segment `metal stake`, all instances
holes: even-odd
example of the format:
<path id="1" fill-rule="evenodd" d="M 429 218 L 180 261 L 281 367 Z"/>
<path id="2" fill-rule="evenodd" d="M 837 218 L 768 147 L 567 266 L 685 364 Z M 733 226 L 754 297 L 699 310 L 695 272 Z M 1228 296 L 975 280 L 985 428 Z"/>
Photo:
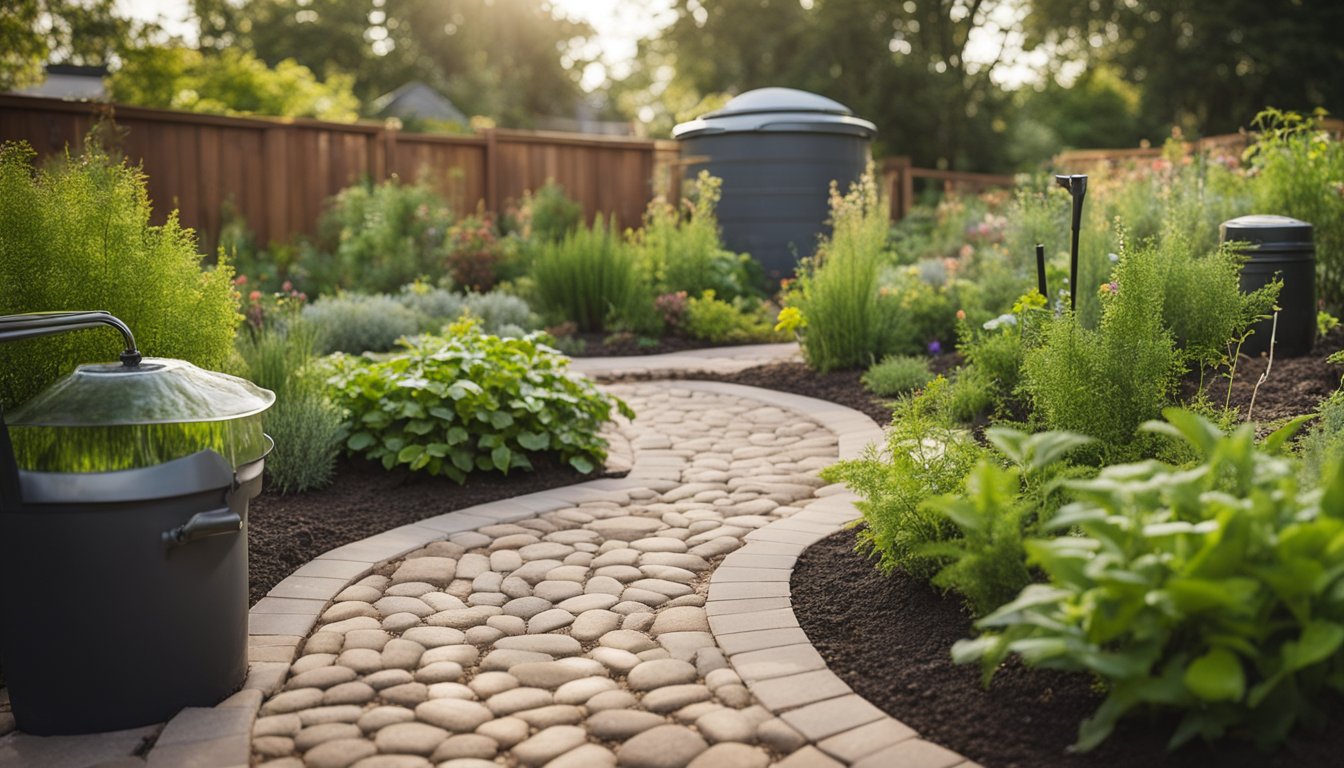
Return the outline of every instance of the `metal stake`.
<path id="1" fill-rule="evenodd" d="M 1076 311 L 1078 260 L 1078 247 L 1082 208 L 1087 186 L 1087 175 L 1076 175 L 1056 175 L 1056 181 L 1062 187 L 1069 190 L 1072 197 L 1072 231 L 1070 273 L 1070 311 Z"/>

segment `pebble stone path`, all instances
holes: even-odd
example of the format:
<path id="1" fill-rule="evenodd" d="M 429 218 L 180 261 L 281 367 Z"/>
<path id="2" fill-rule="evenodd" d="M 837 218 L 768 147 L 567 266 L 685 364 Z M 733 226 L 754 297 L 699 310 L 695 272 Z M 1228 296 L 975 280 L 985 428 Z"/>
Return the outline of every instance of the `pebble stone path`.
<path id="1" fill-rule="evenodd" d="M 744 535 L 803 510 L 823 483 L 815 474 L 837 457 L 837 437 L 822 426 L 782 409 L 710 392 L 650 385 L 611 388 L 638 412 L 637 425 L 621 429 L 644 465 L 679 467 L 680 479 L 648 479 L 643 485 L 523 520 L 457 533 L 378 569 L 338 594 L 292 664 L 282 690 L 263 704 L 253 730 L 253 754 L 267 768 L 419 767 L 470 768 L 505 765 L 567 767 L 764 766 L 804 745 L 803 735 L 756 703 L 710 632 L 706 600 L 713 563 L 743 545 Z M 737 582 L 767 605 L 778 605 L 781 584 Z"/>
<path id="2" fill-rule="evenodd" d="M 836 767 L 979 768 L 959 755 L 918 738 L 914 731 L 872 707 L 835 677 L 798 627 L 788 596 L 792 564 L 806 547 L 855 517 L 851 494 L 816 477 L 838 457 L 853 457 L 881 433 L 866 417 L 830 403 L 733 385 L 704 382 L 658 382 L 605 387 L 631 404 L 639 418 L 609 431 L 614 453 L 634 462 L 630 475 L 469 508 L 338 548 L 304 566 L 252 609 L 249 679 L 243 691 L 215 708 L 186 709 L 163 729 L 147 759 L 94 762 L 99 765 L 297 768 L 606 768 Z M 0 766 L 8 768 L 4 741 L 0 739 Z"/>

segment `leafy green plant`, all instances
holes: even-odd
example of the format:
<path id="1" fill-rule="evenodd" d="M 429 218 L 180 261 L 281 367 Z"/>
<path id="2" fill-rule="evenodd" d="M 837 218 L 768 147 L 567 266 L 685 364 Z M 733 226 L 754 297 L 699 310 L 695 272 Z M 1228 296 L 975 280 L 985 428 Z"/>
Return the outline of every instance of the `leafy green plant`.
<path id="1" fill-rule="evenodd" d="M 932 381 L 921 396 L 903 398 L 896 405 L 884 448 L 870 446 L 862 459 L 843 461 L 823 470 L 822 477 L 829 482 L 843 482 L 864 498 L 857 505 L 864 517 L 857 534 L 858 550 L 876 558 L 878 568 L 886 574 L 897 568 L 927 580 L 941 568 L 939 557 L 930 555 L 927 546 L 957 536 L 956 528 L 947 517 L 923 504 L 929 497 L 961 490 L 963 481 L 987 450 L 965 432 L 948 426 L 936 405 L 948 382 L 940 377 Z"/>
<path id="2" fill-rule="evenodd" d="M 444 269 L 445 237 L 455 222 L 449 204 L 428 183 L 404 184 L 394 178 L 376 185 L 356 185 L 345 189 L 329 200 L 319 224 L 318 251 L 307 251 L 302 265 L 313 293 L 327 294 L 342 289 L 374 293 L 394 291 L 419 277 L 439 275 Z"/>
<path id="3" fill-rule="evenodd" d="M 769 311 L 761 301 L 742 298 L 730 302 L 719 299 L 713 290 L 706 290 L 701 297 L 688 298 L 682 327 L 688 335 L 715 343 L 748 343 L 780 340 L 781 336 L 772 329 Z"/>
<path id="4" fill-rule="evenodd" d="M 594 472 L 606 457 L 606 442 L 597 433 L 615 410 L 630 419 L 634 414 L 622 401 L 599 392 L 588 380 L 567 375 L 568 360 L 541 343 L 539 334 L 510 340 L 482 334 L 474 321 L 465 320 L 451 326 L 443 336 L 426 335 L 407 342 L 404 350 L 379 360 L 333 355 L 328 385 L 335 401 L 349 413 L 347 449 L 381 463 L 389 469 L 400 465 L 463 482 L 470 472 L 532 469 L 531 456 L 548 453 L 584 474 Z"/>
<path id="5" fill-rule="evenodd" d="M 629 315 L 635 305 L 647 304 L 649 314 L 653 315 L 651 286 L 642 285 L 634 254 L 613 226 L 608 226 L 599 215 L 590 228 L 581 227 L 567 234 L 558 242 L 543 244 L 532 266 L 536 298 L 542 311 L 559 321 L 568 320 L 576 323 L 580 330 L 590 332 L 605 330 Z"/>
<path id="6" fill-rule="evenodd" d="M 1323 726 L 1319 704 L 1326 691 L 1344 692 L 1344 474 L 1330 471 L 1323 489 L 1304 490 L 1295 482 L 1296 466 L 1281 453 L 1300 418 L 1256 445 L 1253 427 L 1245 424 L 1229 435 L 1191 412 L 1168 409 L 1165 422 L 1152 422 L 1144 427 L 1183 440 L 1201 456 L 1189 469 L 1154 461 L 1105 467 L 1095 479 L 1067 483 L 1076 499 L 1048 521 L 1048 528 L 1066 535 L 1026 543 L 1030 563 L 1044 571 L 1049 583 L 1028 585 L 1017 598 L 977 622 L 981 636 L 957 643 L 952 652 L 958 662 L 981 661 L 987 682 L 1003 659 L 1014 653 L 1029 665 L 1090 672 L 1105 682 L 1107 696 L 1097 711 L 1081 725 L 1076 749 L 1086 751 L 1104 741 L 1120 719 L 1136 709 L 1159 709 L 1181 717 L 1169 744 L 1174 748 L 1196 737 L 1213 740 L 1230 731 L 1249 736 L 1264 748 L 1280 742 L 1295 725 Z"/>
<path id="7" fill-rule="evenodd" d="M 870 168 L 845 196 L 833 184 L 831 192 L 832 236 L 824 241 L 810 262 L 800 265 L 794 304 L 801 312 L 805 323 L 801 338 L 803 352 L 810 366 L 820 371 L 867 366 L 883 354 L 889 328 L 884 327 L 884 316 L 878 308 L 878 271 L 883 261 L 888 229 L 887 213 L 878 196 L 876 183 Z"/>
<path id="8" fill-rule="evenodd" d="M 1255 174 L 1250 184 L 1257 211 L 1291 216 L 1312 224 L 1316 248 L 1317 292 L 1331 310 L 1338 311 L 1344 304 L 1344 197 L 1340 193 L 1340 184 L 1344 177 L 1344 144 L 1320 128 L 1319 121 L 1323 111 L 1311 117 L 1270 108 L 1256 116 L 1255 124 L 1260 132 L 1257 142 L 1246 151 Z"/>
<path id="9" fill-rule="evenodd" d="M 184 359 L 207 369 L 220 369 L 229 358 L 239 317 L 230 266 L 225 258 L 215 269 L 203 271 L 193 232 L 182 228 L 174 211 L 162 226 L 150 226 L 150 208 L 143 173 L 111 160 L 94 145 L 83 155 L 34 171 L 31 165 L 32 150 L 23 144 L 7 143 L 0 146 L 0 274 L 0 314 L 47 311 L 107 310 L 129 324 L 144 355 Z M 122 340 L 111 330 L 78 332 L 4 345 L 6 364 L 0 372 L 0 402 L 10 409 L 83 363 L 115 361 Z"/>
<path id="10" fill-rule="evenodd" d="M 1340 465 L 1344 460 L 1344 389 L 1334 393 L 1319 405 L 1317 420 L 1298 443 L 1302 460 L 1300 478 L 1307 487 L 1319 484 L 1324 478 L 1324 473 L 1327 467 Z"/>
<path id="11" fill-rule="evenodd" d="M 1038 535 L 1041 521 L 1050 518 L 1063 502 L 1063 480 L 1078 473 L 1063 462 L 1068 453 L 1092 440 L 1085 437 L 1065 432 L 1028 433 L 1001 427 L 987 429 L 986 436 L 1008 463 L 1006 468 L 996 458 L 982 457 L 966 477 L 963 491 L 934 497 L 924 501 L 926 507 L 941 514 L 955 525 L 960 535 L 926 545 L 920 553 L 944 563 L 932 579 L 932 584 L 961 594 L 974 614 L 980 617 L 1009 600 L 1031 581 L 1024 544 L 1025 538 Z"/>
<path id="12" fill-rule="evenodd" d="M 926 358 L 910 356 L 888 356 L 868 369 L 862 377 L 862 383 L 873 394 L 884 397 L 888 397 L 915 390 L 927 384 L 933 377 Z"/>
<path id="13" fill-rule="evenodd" d="M 757 293 L 756 278 L 752 271 L 754 263 L 748 255 L 731 253 L 723 248 L 718 222 L 714 212 L 721 195 L 721 180 L 702 170 L 696 180 L 692 199 L 684 202 L 683 211 L 660 199 L 650 202 L 641 229 L 631 233 L 630 239 L 643 268 L 654 282 L 656 291 L 659 295 L 683 291 L 694 297 L 713 290 L 721 299 L 730 300 Z"/>
<path id="14" fill-rule="evenodd" d="M 315 327 L 293 316 L 283 323 L 273 322 L 240 335 L 237 348 L 247 368 L 247 377 L 255 383 L 276 393 L 276 402 L 263 416 L 264 428 L 276 445 L 267 459 L 265 467 L 271 485 L 282 493 L 299 492 L 321 487 L 330 482 L 345 435 L 342 413 L 325 395 L 323 382 L 312 368 L 318 333 Z"/>
<path id="15" fill-rule="evenodd" d="M 548 180 L 542 187 L 534 192 L 525 192 L 522 200 L 506 219 L 508 229 L 523 239 L 542 243 L 559 241 L 568 233 L 581 226 L 583 209 L 581 204 L 568 198 L 562 186 L 553 180 Z"/>

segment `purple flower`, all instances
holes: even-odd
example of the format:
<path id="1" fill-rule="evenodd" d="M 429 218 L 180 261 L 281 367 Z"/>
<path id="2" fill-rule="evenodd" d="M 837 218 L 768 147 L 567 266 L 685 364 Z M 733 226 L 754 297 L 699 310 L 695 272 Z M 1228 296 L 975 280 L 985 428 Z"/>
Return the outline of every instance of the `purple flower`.
<path id="1" fill-rule="evenodd" d="M 930 355 L 937 355 L 941 353 L 942 349 L 940 342 L 938 340 L 934 340 L 928 343 L 927 348 Z"/>

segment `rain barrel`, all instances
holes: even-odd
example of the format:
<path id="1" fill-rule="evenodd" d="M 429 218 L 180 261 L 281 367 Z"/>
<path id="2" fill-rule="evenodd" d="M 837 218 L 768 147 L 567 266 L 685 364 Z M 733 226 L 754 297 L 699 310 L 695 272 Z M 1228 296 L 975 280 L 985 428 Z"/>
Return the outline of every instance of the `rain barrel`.
<path id="1" fill-rule="evenodd" d="M 1280 309 L 1275 332 L 1272 317 L 1254 325 L 1254 333 L 1243 344 L 1241 351 L 1252 356 L 1269 352 L 1271 334 L 1275 340 L 1275 357 L 1293 357 L 1305 355 L 1311 351 L 1316 331 L 1315 255 L 1312 224 L 1288 217 L 1273 215 L 1247 215 L 1223 222 L 1220 228 L 1221 241 L 1225 243 L 1245 243 L 1242 253 L 1247 258 L 1241 273 L 1240 287 L 1243 292 L 1255 291 L 1278 276 L 1284 282 L 1277 303 Z"/>
<path id="2" fill-rule="evenodd" d="M 726 248 L 751 254 L 772 282 L 792 276 L 798 258 L 812 255 L 819 235 L 827 233 L 829 185 L 834 179 L 843 191 L 862 174 L 870 159 L 870 143 L 877 130 L 872 122 L 858 118 L 844 105 L 816 94 L 793 89 L 772 87 L 754 90 L 739 95 L 721 109 L 674 127 L 673 136 L 680 141 L 688 178 L 695 178 L 703 169 L 724 181 L 717 213 Z"/>

